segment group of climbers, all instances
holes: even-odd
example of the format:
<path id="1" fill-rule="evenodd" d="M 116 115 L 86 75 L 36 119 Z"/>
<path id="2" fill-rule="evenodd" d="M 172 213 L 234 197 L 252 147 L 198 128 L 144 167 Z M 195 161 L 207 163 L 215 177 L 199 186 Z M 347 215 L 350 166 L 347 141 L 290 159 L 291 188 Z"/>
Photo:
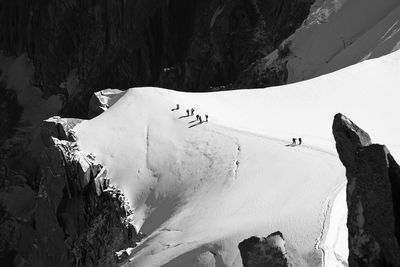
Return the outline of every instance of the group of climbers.
<path id="1" fill-rule="evenodd" d="M 186 112 L 187 117 L 192 116 L 194 115 L 195 109 L 193 108 L 189 109 L 187 109 Z M 197 114 L 196 117 L 196 121 L 199 121 L 199 123 L 203 123 L 203 120 L 201 115 Z M 177 103 L 176 108 L 172 109 L 173 110 L 179 110 L 180 108 L 179 103 L 178 105 Z M 205 119 L 205 122 L 208 122 L 208 115 L 206 114 L 204 115 Z"/>
<path id="2" fill-rule="evenodd" d="M 292 144 L 288 144 L 287 146 L 292 146 L 301 145 L 302 143 L 302 138 L 300 137 L 298 138 L 292 138 Z M 195 109 L 193 108 L 189 109 L 186 109 L 186 113 L 186 117 L 192 116 L 194 115 Z M 197 114 L 196 117 L 196 121 L 199 121 L 199 124 L 203 123 L 203 119 L 202 119 L 201 115 Z M 179 104 L 177 104 L 175 109 L 174 107 L 172 110 L 172 111 L 179 110 L 180 108 Z M 205 114 L 205 122 L 208 122 L 208 116 L 209 115 Z M 185 116 L 181 116 L 184 117 L 185 117 Z M 298 139 L 298 144 L 297 142 Z"/>
<path id="3" fill-rule="evenodd" d="M 299 139 L 295 138 L 292 138 L 292 145 L 301 145 L 302 143 L 302 138 L 297 138 Z M 300 143 L 297 143 L 297 139 L 299 142 Z"/>

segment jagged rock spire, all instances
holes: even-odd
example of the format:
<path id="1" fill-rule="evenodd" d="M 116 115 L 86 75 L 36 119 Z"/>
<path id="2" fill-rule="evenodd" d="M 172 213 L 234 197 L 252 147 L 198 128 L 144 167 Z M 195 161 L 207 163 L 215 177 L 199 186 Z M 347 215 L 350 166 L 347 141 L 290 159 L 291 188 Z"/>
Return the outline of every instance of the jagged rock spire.
<path id="1" fill-rule="evenodd" d="M 346 174 L 348 182 L 347 189 L 347 197 L 348 215 L 347 224 L 349 235 L 349 266 L 400 266 L 400 249 L 399 245 L 400 235 L 400 168 L 388 150 L 384 145 L 372 144 L 369 135 L 350 120 L 341 114 L 337 114 L 334 119 L 333 126 L 333 134 L 336 141 L 336 147 L 340 158 L 346 169 Z"/>

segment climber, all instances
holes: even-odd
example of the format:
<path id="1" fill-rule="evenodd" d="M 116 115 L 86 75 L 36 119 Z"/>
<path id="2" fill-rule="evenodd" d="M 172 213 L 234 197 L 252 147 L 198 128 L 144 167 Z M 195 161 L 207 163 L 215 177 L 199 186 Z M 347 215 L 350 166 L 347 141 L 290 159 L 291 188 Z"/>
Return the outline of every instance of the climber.
<path id="1" fill-rule="evenodd" d="M 179 104 L 176 104 L 176 108 L 171 109 L 171 111 L 179 110 Z"/>
<path id="2" fill-rule="evenodd" d="M 298 138 L 299 142 L 299 145 L 303 144 L 302 143 L 302 138 Z"/>
<path id="3" fill-rule="evenodd" d="M 189 109 L 188 108 L 186 111 L 187 115 L 188 117 L 190 113 Z"/>
<path id="4" fill-rule="evenodd" d="M 200 115 L 199 114 L 199 119 L 200 123 L 202 123 L 202 119 Z"/>
<path id="5" fill-rule="evenodd" d="M 196 120 L 199 120 L 199 115 L 197 113 L 196 118 Z"/>
<path id="6" fill-rule="evenodd" d="M 296 138 L 292 138 L 292 142 L 293 140 L 292 145 L 296 145 L 297 144 L 296 141 L 297 139 Z"/>
<path id="7" fill-rule="evenodd" d="M 195 115 L 194 114 L 195 109 L 193 108 L 191 108 L 191 116 Z"/>
<path id="8" fill-rule="evenodd" d="M 208 122 L 208 115 L 205 115 L 205 121 Z"/>

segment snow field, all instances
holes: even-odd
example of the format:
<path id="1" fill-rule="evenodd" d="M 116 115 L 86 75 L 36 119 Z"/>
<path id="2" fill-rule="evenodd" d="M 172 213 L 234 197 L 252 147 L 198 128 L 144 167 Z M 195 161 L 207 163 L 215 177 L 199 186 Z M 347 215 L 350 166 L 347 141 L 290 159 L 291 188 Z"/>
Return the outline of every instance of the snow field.
<path id="1" fill-rule="evenodd" d="M 394 156 L 398 158 L 400 125 L 397 118 L 400 110 L 397 104 L 400 92 L 397 88 L 400 78 L 397 74 L 400 69 L 400 53 L 396 52 L 384 57 L 364 62 L 325 76 L 299 83 L 264 89 L 206 93 L 185 93 L 156 88 L 135 88 L 126 92 L 119 101 L 103 114 L 76 127 L 79 147 L 84 151 L 94 153 L 98 161 L 108 168 L 112 183 L 124 190 L 134 212 L 132 220 L 148 237 L 134 250 L 128 266 L 177 266 L 184 261 L 207 266 L 217 264 L 224 266 L 242 266 L 237 244 L 252 235 L 265 236 L 278 230 L 283 233 L 287 242 L 300 253 L 310 266 L 343 266 L 347 257 L 346 242 L 345 170 L 336 155 L 331 129 L 334 114 L 340 111 L 368 131 L 375 141 L 387 144 Z M 193 117 L 184 117 L 186 108 L 196 108 L 195 114 L 210 114 L 210 122 L 194 126 Z M 303 137 L 303 146 L 287 147 L 293 137 Z M 178 103 L 182 106 L 179 111 L 170 111 Z"/>

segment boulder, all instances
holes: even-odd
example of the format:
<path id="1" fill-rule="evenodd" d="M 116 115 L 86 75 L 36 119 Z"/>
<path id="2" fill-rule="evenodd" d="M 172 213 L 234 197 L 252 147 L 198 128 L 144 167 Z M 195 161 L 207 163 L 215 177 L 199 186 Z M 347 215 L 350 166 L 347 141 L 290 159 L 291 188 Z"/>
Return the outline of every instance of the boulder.
<path id="1" fill-rule="evenodd" d="M 287 244 L 281 232 L 277 231 L 264 238 L 265 237 L 259 237 L 253 236 L 243 241 L 238 245 L 242 259 L 243 267 L 255 267 L 272 266 L 277 267 L 296 266 L 298 267 L 307 266 L 304 260 L 291 246 Z"/>

